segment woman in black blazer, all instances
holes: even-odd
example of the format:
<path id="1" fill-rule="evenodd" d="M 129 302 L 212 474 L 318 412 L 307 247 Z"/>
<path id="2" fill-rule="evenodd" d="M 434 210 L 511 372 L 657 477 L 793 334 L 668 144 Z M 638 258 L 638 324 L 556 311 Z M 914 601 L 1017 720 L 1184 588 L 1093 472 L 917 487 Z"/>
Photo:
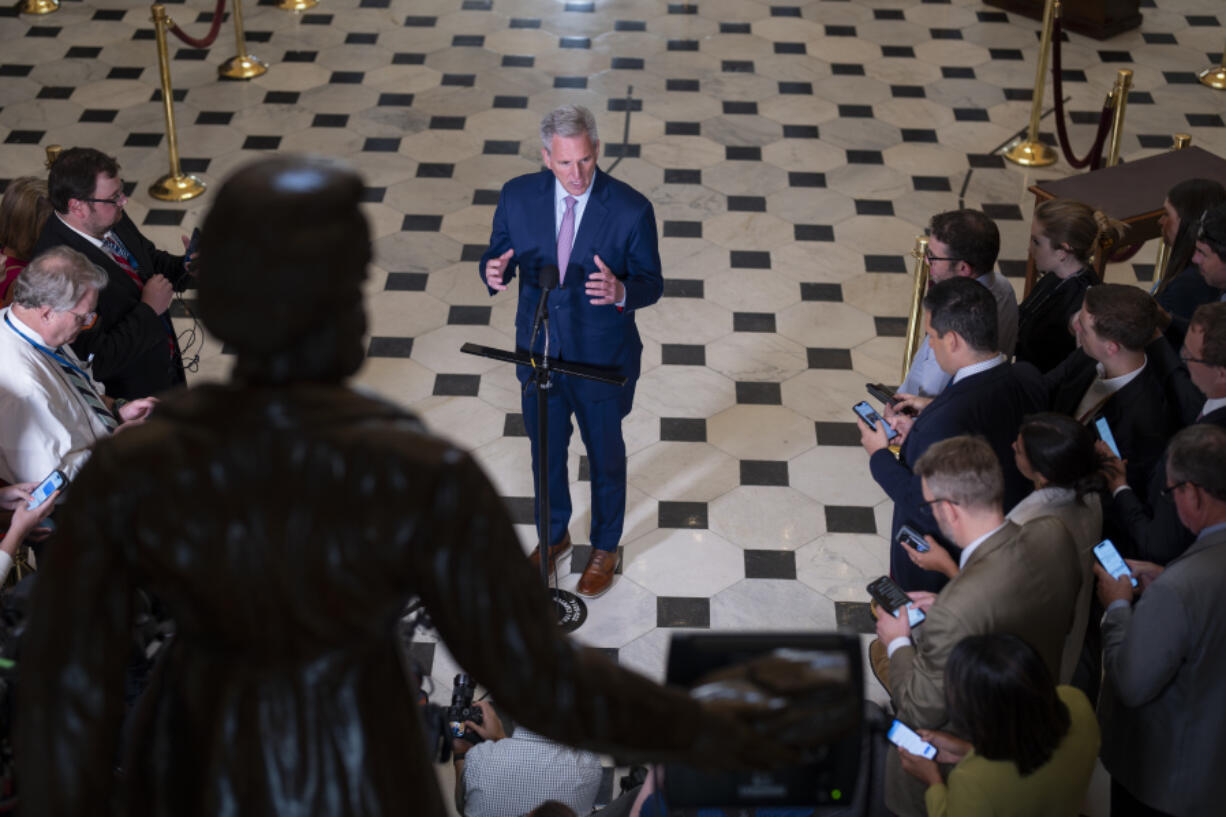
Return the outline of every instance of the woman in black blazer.
<path id="1" fill-rule="evenodd" d="M 1160 219 L 1163 241 L 1171 248 L 1168 264 L 1170 274 L 1157 289 L 1155 296 L 1161 307 L 1185 324 L 1199 305 L 1217 300 L 1221 297 L 1221 291 L 1209 285 L 1192 262 L 1201 217 L 1206 211 L 1226 202 L 1226 189 L 1218 182 L 1207 179 L 1190 179 L 1179 183 L 1170 189 L 1164 202 L 1164 214 Z"/>
<path id="2" fill-rule="evenodd" d="M 1064 199 L 1044 201 L 1036 208 L 1031 230 L 1031 252 L 1036 268 L 1042 275 L 1028 296 L 1019 306 L 1019 326 L 1016 360 L 1029 362 L 1046 374 L 1075 350 L 1075 340 L 1069 329 L 1069 321 L 1080 308 L 1085 290 L 1099 282 L 1092 268 L 1093 253 L 1108 239 L 1117 247 L 1128 226 L 1080 202 Z"/>

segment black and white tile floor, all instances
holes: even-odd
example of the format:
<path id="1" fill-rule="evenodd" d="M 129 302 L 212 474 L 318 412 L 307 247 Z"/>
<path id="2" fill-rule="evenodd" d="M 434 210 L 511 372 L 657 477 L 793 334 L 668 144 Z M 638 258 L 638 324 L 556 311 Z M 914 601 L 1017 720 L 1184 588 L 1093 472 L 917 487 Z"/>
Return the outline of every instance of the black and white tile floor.
<path id="1" fill-rule="evenodd" d="M 360 383 L 418 411 L 433 429 L 473 451 L 507 500 L 526 546 L 532 542 L 531 479 L 516 380 L 509 368 L 458 352 L 462 342 L 512 346 L 515 294 L 488 298 L 475 273 L 501 183 L 538 167 L 537 123 L 544 112 L 567 101 L 598 112 L 604 165 L 654 201 L 667 283 L 663 301 L 637 316 L 646 347 L 635 410 L 625 423 L 630 482 L 622 575 L 575 637 L 650 675 L 659 675 L 671 628 L 866 628 L 864 585 L 885 570 L 889 504 L 869 476 L 850 412 L 868 380 L 898 382 L 910 289 L 908 254 L 931 214 L 966 203 L 997 217 L 1003 232 L 1002 267 L 1021 288 L 1034 180 L 1066 175 L 1067 165 L 1032 172 L 1007 165 L 993 152 L 1028 121 L 1038 23 L 967 0 L 778 0 L 544 2 L 535 0 L 326 0 L 307 13 L 291 15 L 262 0 L 245 10 L 249 50 L 273 63 L 269 73 L 250 82 L 218 82 L 215 66 L 235 52 L 229 25 L 208 51 L 170 45 L 183 167 L 216 185 L 230 170 L 263 151 L 313 151 L 347 158 L 365 174 L 376 256 L 369 291 L 372 336 Z M 153 201 L 145 189 L 167 167 L 158 76 L 149 11 L 120 0 L 64 0 L 61 11 L 39 19 L 0 9 L 0 179 L 41 172 L 45 145 L 92 145 L 117 155 L 133 196 L 128 211 L 156 242 L 171 247 L 201 219 L 210 197 L 175 206 Z M 1126 160 L 1165 150 L 1174 131 L 1188 131 L 1199 146 L 1226 155 L 1225 95 L 1196 83 L 1194 72 L 1220 58 L 1226 14 L 1219 0 L 1143 0 L 1144 26 L 1105 43 L 1072 34 L 1062 48 L 1077 150 L 1085 150 L 1100 105 L 1121 66 L 1135 71 L 1123 143 Z M 586 542 L 588 494 L 576 434 L 573 538 Z M 169 1 L 170 16 L 201 37 L 212 11 Z M 229 356 L 209 339 L 196 380 L 225 377 Z M 1149 247 L 1131 264 L 1111 268 L 1110 279 L 1138 283 L 1152 275 Z M 445 697 L 455 666 L 443 650 L 423 645 Z M 578 547 L 561 585 L 573 586 L 586 549 Z"/>

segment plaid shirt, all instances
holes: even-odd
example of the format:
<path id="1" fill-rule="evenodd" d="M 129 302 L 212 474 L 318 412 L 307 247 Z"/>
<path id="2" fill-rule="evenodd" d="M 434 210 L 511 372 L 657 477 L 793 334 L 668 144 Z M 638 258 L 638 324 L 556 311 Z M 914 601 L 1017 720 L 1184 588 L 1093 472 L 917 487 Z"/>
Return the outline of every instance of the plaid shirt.
<path id="1" fill-rule="evenodd" d="M 602 778 L 601 762 L 597 755 L 554 743 L 519 726 L 512 736 L 498 741 L 486 741 L 475 746 L 467 752 L 462 776 L 463 803 L 458 806 L 466 817 L 520 817 L 548 799 L 566 803 L 580 816 L 591 813 Z"/>

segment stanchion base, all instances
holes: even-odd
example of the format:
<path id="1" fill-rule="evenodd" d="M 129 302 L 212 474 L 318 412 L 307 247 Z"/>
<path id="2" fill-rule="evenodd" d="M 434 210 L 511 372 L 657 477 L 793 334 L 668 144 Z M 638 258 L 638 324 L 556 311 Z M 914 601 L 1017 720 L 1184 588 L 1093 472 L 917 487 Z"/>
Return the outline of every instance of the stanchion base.
<path id="1" fill-rule="evenodd" d="M 159 200 L 165 201 L 180 202 L 192 199 L 204 193 L 207 187 L 204 181 L 191 174 L 183 174 L 177 175 L 167 174 L 158 179 L 149 189 L 150 195 Z"/>
<path id="2" fill-rule="evenodd" d="M 220 77 L 239 80 L 244 80 L 257 77 L 267 72 L 269 66 L 257 57 L 252 55 L 232 57 L 219 66 L 218 71 Z"/>
<path id="3" fill-rule="evenodd" d="M 59 10 L 60 6 L 59 0 L 26 0 L 22 4 L 20 10 L 21 13 L 36 15 L 43 15 L 52 13 Z"/>
<path id="4" fill-rule="evenodd" d="M 1208 67 L 1200 72 L 1198 76 L 1201 83 L 1211 88 L 1219 90 L 1226 90 L 1226 65 Z"/>
<path id="5" fill-rule="evenodd" d="M 1016 164 L 1031 167 L 1040 167 L 1054 164 L 1057 160 L 1056 152 L 1046 144 L 1022 138 L 1011 144 L 1003 154 L 1006 159 Z"/>
<path id="6" fill-rule="evenodd" d="M 585 602 L 575 594 L 559 589 L 552 589 L 549 594 L 555 610 L 557 621 L 563 632 L 569 633 L 575 631 L 587 620 L 587 607 Z"/>
<path id="7" fill-rule="evenodd" d="M 279 10 L 294 12 L 300 12 L 314 7 L 318 4 L 318 0 L 282 0 L 278 5 Z"/>

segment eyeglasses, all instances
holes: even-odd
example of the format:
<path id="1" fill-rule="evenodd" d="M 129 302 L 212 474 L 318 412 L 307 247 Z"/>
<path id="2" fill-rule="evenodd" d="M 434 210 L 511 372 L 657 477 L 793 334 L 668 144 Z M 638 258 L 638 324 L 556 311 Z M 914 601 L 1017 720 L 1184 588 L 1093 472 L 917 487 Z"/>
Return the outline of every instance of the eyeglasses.
<path id="1" fill-rule="evenodd" d="M 936 261 L 944 261 L 955 262 L 963 260 L 956 257 L 943 257 L 933 256 L 930 250 L 926 249 L 924 255 L 925 261 L 929 264 Z"/>
<path id="2" fill-rule="evenodd" d="M 1213 366 L 1214 365 L 1202 359 L 1191 358 L 1188 354 L 1186 347 L 1182 347 L 1179 354 L 1181 360 L 1186 363 L 1197 363 L 1209 366 Z"/>
<path id="3" fill-rule="evenodd" d="M 1182 481 L 1172 485 L 1165 487 L 1161 490 L 1161 494 L 1165 497 L 1169 497 L 1173 495 L 1176 490 L 1186 485 L 1195 484 L 1189 481 Z"/>
<path id="4" fill-rule="evenodd" d="M 82 314 L 74 312 L 70 310 L 62 310 L 73 316 L 79 326 L 84 329 L 88 329 L 93 326 L 97 319 L 97 311 Z"/>
<path id="5" fill-rule="evenodd" d="M 122 202 L 126 201 L 127 197 L 122 189 L 110 198 L 98 198 L 88 197 L 79 199 L 82 201 L 103 204 L 108 204 L 115 207 L 121 206 Z"/>
<path id="6" fill-rule="evenodd" d="M 929 514 L 933 514 L 934 510 L 933 506 L 938 503 L 945 502 L 956 506 L 960 504 L 952 499 L 944 498 L 934 498 L 934 499 L 926 501 L 920 503 L 920 507 Z"/>

